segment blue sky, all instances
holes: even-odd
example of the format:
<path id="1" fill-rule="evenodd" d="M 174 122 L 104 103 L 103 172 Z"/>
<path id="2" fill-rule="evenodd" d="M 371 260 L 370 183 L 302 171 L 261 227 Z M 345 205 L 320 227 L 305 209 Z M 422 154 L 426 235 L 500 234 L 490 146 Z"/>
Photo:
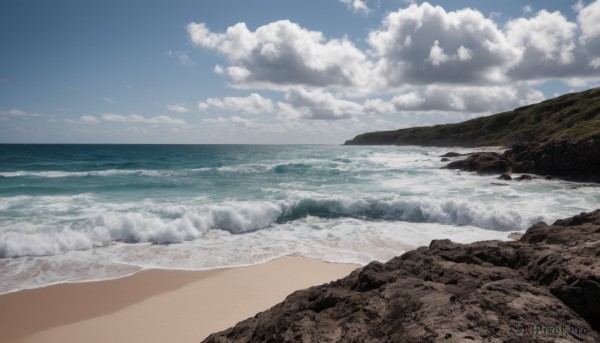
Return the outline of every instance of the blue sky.
<path id="1" fill-rule="evenodd" d="M 179 1 L 2 0 L 0 8 L 0 143 L 340 143 L 362 132 L 460 121 L 506 110 L 569 92 L 597 86 L 600 76 L 600 1 L 486 1 L 324 0 L 294 1 L 272 0 Z"/>

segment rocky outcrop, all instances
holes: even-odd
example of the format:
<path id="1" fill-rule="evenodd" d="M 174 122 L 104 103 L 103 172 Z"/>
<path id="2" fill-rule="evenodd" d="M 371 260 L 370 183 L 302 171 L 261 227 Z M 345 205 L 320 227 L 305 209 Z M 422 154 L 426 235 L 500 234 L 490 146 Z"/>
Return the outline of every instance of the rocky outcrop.
<path id="1" fill-rule="evenodd" d="M 551 140 L 544 142 L 539 142 L 528 144 L 516 144 L 504 154 L 505 159 L 511 162 L 513 172 L 520 173 L 530 173 L 560 175 L 589 175 L 600 176 L 600 140 L 589 139 L 591 140 L 578 141 L 562 139 L 564 140 Z"/>
<path id="2" fill-rule="evenodd" d="M 580 177 L 596 179 L 600 179 L 600 140 L 591 139 L 583 141 L 576 141 L 563 139 L 525 144 L 517 144 L 502 154 L 490 152 L 473 153 L 465 159 L 451 162 L 445 168 L 486 173 L 505 173 L 509 172 L 522 173 L 548 174 L 548 180 L 551 175 L 569 177 Z"/>
<path id="3" fill-rule="evenodd" d="M 239 323 L 234 327 L 208 337 L 205 342 L 577 342 L 600 342 L 600 210 L 555 222 L 552 226 L 541 223 L 533 226 L 517 241 L 504 242 L 494 241 L 460 244 L 445 240 L 432 241 L 429 247 L 422 247 L 384 263 L 373 262 L 340 280 L 293 293 L 281 303 L 266 311 Z"/>
<path id="4" fill-rule="evenodd" d="M 445 167 L 449 169 L 457 169 L 485 174 L 490 173 L 504 173 L 510 170 L 511 165 L 509 160 L 506 159 L 503 155 L 493 152 L 478 152 L 470 155 L 465 159 L 451 162 Z"/>

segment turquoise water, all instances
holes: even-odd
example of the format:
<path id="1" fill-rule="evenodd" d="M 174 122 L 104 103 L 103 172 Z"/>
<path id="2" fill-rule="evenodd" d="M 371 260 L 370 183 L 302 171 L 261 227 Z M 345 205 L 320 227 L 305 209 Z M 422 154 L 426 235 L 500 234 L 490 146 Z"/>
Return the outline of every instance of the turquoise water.
<path id="1" fill-rule="evenodd" d="M 539 220 L 548 221 L 595 209 L 600 201 L 600 189 L 560 181 L 509 182 L 507 186 L 495 186 L 493 177 L 445 170 L 439 156 L 449 151 L 470 152 L 466 149 L 407 147 L 361 147 L 300 145 L 0 145 L 0 293 L 61 282 L 83 281 L 118 277 L 148 268 L 208 269 L 255 264 L 285 255 L 294 254 L 336 262 L 367 263 L 372 260 L 386 260 L 438 237 L 467 242 L 483 239 L 506 239 L 509 231 L 523 230 Z"/>

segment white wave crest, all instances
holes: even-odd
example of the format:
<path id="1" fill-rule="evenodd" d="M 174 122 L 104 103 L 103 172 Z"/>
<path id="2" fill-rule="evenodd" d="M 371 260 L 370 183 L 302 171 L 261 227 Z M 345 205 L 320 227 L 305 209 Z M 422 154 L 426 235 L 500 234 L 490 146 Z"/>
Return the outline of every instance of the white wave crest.
<path id="1" fill-rule="evenodd" d="M 199 239 L 212 229 L 220 229 L 239 234 L 265 229 L 277 224 L 290 223 L 308 216 L 319 217 L 347 217 L 370 221 L 388 220 L 421 223 L 433 223 L 450 225 L 471 226 L 492 230 L 523 230 L 543 218 L 537 215 L 527 215 L 512 209 L 496 208 L 484 204 L 452 199 L 444 200 L 425 198 L 406 198 L 394 196 L 380 199 L 355 199 L 340 196 L 318 197 L 313 196 L 272 202 L 245 202 L 235 201 L 212 204 L 189 205 L 149 203 L 105 206 L 93 203 L 91 199 L 72 198 L 81 204 L 79 210 L 71 203 L 50 207 L 44 202 L 46 210 L 50 209 L 60 213 L 67 211 L 79 213 L 70 220 L 61 217 L 45 222 L 22 222 L 7 226 L 0 231 L 0 257 L 53 255 L 73 250 L 82 250 L 109 245 L 114 242 L 170 244 Z"/>

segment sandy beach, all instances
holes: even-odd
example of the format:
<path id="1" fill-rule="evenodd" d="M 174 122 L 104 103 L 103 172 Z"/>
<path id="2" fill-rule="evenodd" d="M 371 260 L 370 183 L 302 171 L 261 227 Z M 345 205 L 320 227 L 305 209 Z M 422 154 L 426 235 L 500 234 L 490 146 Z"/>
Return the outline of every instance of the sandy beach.
<path id="1" fill-rule="evenodd" d="M 196 272 L 165 270 L 148 270 L 121 279 L 93 282 L 55 285 L 48 287 L 0 295 L 0 343 L 25 342 L 62 343 L 75 342 L 199 342 L 210 334 L 227 328 L 244 319 L 269 308 L 282 300 L 293 291 L 328 282 L 345 276 L 360 266 L 351 264 L 336 264 L 299 257 L 284 257 L 264 264 L 248 267 Z"/>

